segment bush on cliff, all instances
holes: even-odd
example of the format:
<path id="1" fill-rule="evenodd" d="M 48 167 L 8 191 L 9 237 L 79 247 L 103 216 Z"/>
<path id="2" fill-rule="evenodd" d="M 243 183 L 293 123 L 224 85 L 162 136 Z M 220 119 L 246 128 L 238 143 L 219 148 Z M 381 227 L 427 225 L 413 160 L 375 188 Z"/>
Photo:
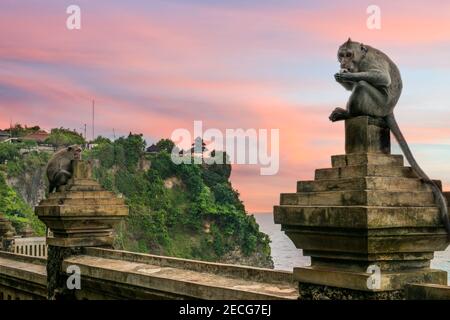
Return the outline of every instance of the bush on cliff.
<path id="1" fill-rule="evenodd" d="M 153 154 L 144 154 L 145 142 L 141 135 L 130 134 L 127 138 L 118 138 L 115 142 L 107 141 L 100 142 L 93 150 L 86 153 L 85 157 L 99 160 L 94 172 L 96 176 L 105 188 L 124 195 L 130 208 L 130 215 L 118 231 L 117 243 L 122 249 L 214 261 L 221 261 L 222 257 L 237 250 L 246 256 L 260 256 L 259 260 L 254 265 L 269 267 L 273 265 L 270 256 L 269 238 L 261 232 L 253 216 L 247 215 L 237 192 L 233 189 L 229 180 L 231 169 L 231 165 L 182 164 L 176 165 L 172 162 L 167 148 L 174 146 L 169 139 L 162 140 L 158 143 L 160 152 Z M 152 163 L 149 171 L 139 170 L 138 162 L 144 158 Z M 170 187 L 165 185 L 171 179 L 181 182 Z"/>

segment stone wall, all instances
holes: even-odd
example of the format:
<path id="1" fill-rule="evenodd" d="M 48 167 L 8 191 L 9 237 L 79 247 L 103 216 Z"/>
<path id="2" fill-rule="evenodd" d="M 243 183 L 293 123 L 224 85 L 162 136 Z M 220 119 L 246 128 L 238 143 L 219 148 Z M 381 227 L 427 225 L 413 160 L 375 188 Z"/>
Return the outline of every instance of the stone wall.
<path id="1" fill-rule="evenodd" d="M 70 266 L 77 266 L 80 271 L 81 289 L 55 288 L 58 294 L 51 298 L 62 299 L 199 299 L 229 300 L 280 299 L 294 300 L 298 298 L 297 286 L 293 281 L 292 273 L 265 269 L 205 262 L 98 248 L 84 248 L 82 251 L 62 258 L 59 283 L 66 284 L 72 273 L 66 272 Z M 0 299 L 47 299 L 51 279 L 47 277 L 46 267 L 47 263 L 46 259 L 33 258 L 10 253 L 0 253 Z M 58 262 L 56 258 L 49 252 L 49 259 Z"/>

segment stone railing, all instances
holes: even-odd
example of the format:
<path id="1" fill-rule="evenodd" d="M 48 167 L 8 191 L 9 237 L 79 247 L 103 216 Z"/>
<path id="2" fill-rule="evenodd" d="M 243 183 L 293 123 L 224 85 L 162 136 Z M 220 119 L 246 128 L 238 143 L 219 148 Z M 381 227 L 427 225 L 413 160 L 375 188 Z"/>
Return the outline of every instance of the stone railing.
<path id="1" fill-rule="evenodd" d="M 49 261 L 0 251 L 0 300 L 45 299 L 54 293 L 56 298 L 75 299 L 177 299 L 254 300 L 281 299 L 294 300 L 298 298 L 297 286 L 293 281 L 292 272 L 274 271 L 274 270 L 205 262 L 98 248 L 84 248 L 79 252 L 62 260 L 59 275 L 62 279 L 63 286 L 54 288 L 53 292 L 48 292 L 51 279 L 47 277 L 46 266 Z M 69 291 L 67 282 L 74 266 L 78 269 L 80 278 L 80 287 Z"/>
<path id="2" fill-rule="evenodd" d="M 37 258 L 6 252 L 0 251 L 0 300 L 41 300 L 47 298 L 47 292 L 46 259 L 42 258 Z"/>
<path id="3" fill-rule="evenodd" d="M 42 257 L 47 258 L 47 246 L 45 237 L 28 237 L 26 238 L 14 238 L 11 243 L 10 251 L 17 254 L 29 256 L 34 257 Z"/>

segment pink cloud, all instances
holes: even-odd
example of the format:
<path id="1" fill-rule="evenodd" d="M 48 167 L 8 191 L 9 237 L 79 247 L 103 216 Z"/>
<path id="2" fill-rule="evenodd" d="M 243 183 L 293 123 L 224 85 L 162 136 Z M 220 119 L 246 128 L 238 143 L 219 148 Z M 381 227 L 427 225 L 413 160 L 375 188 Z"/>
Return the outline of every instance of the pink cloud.
<path id="1" fill-rule="evenodd" d="M 280 128 L 281 163 L 279 175 L 266 177 L 260 176 L 258 166 L 235 166 L 232 177 L 233 184 L 240 191 L 249 211 L 269 211 L 278 201 L 279 193 L 294 191 L 297 179 L 312 179 L 316 167 L 330 167 L 330 155 L 343 153 L 343 124 L 330 124 L 327 118 L 333 106 L 330 101 L 344 103 L 346 96 L 341 90 L 321 92 L 331 84 L 322 80 L 327 72 L 327 82 L 334 70 L 323 69 L 335 61 L 335 47 L 349 37 L 391 49 L 411 66 L 429 63 L 421 58 L 426 53 L 430 53 L 430 64 L 446 65 L 448 52 L 442 49 L 450 39 L 447 14 L 450 4 L 439 3 L 439 9 L 423 2 L 421 6 L 404 2 L 400 5 L 382 1 L 382 31 L 370 31 L 365 27 L 367 15 L 363 3 L 354 6 L 329 4 L 313 9 L 256 6 L 250 10 L 230 7 L 215 7 L 202 4 L 190 8 L 185 5 L 168 4 L 164 14 L 155 10 L 141 11 L 131 5 L 126 9 L 111 5 L 104 12 L 87 4 L 81 32 L 72 32 L 65 29 L 65 15 L 53 10 L 42 10 L 37 21 L 35 12 L 12 9 L 0 12 L 0 87 L 13 88 L 31 97 L 0 99 L 0 127 L 9 126 L 9 120 L 30 124 L 39 124 L 46 128 L 63 126 L 80 129 L 83 124 L 90 121 L 90 100 L 95 97 L 97 104 L 97 133 L 110 136 L 114 127 L 118 135 L 130 132 L 141 132 L 153 138 L 168 137 L 175 128 L 192 128 L 193 120 L 203 120 L 205 127 L 225 128 Z M 450 132 L 444 121 L 442 126 L 427 128 L 411 124 L 401 126 L 410 142 L 432 143 L 443 137 L 448 141 Z M 314 103 L 307 102 L 299 93 L 318 92 Z"/>

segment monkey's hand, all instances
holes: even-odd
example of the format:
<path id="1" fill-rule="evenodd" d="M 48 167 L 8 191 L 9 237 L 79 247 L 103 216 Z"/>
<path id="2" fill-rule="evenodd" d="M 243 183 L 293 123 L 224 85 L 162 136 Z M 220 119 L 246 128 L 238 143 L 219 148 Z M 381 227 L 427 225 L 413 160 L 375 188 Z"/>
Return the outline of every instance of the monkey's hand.
<path id="1" fill-rule="evenodd" d="M 334 75 L 336 81 L 341 83 L 342 82 L 351 82 L 355 81 L 354 75 L 352 73 L 348 72 L 339 72 Z"/>
<path id="2" fill-rule="evenodd" d="M 347 119 L 350 118 L 350 115 L 347 110 L 337 107 L 339 108 L 335 108 L 335 110 L 330 114 L 329 119 L 330 121 L 334 122 Z"/>

